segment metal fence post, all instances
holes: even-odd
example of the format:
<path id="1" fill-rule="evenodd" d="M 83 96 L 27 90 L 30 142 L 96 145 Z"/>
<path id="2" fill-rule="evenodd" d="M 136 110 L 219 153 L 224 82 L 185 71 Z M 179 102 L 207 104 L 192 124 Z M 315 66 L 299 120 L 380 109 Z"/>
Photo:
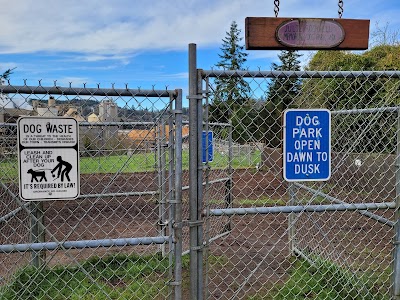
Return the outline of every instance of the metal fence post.
<path id="1" fill-rule="evenodd" d="M 209 127 L 209 122 L 208 124 L 209 116 L 209 104 L 208 89 L 209 83 L 207 78 L 206 80 L 206 96 L 203 116 L 205 121 L 204 128 L 206 135 L 206 139 L 205 143 L 206 147 L 206 152 L 205 157 L 206 161 L 205 187 L 205 191 L 204 204 L 206 209 L 205 220 L 206 221 L 205 226 L 206 226 L 205 231 L 204 240 L 205 238 L 203 257 L 205 257 L 205 273 L 208 274 L 209 267 L 208 254 L 208 250 L 210 239 L 210 218 L 208 218 L 208 211 L 210 207 L 209 199 L 208 195 L 209 187 L 209 175 L 210 167 L 208 164 L 209 155 L 208 157 L 208 149 L 210 146 L 208 137 Z M 204 285 L 207 287 L 209 283 L 208 281 L 208 277 L 206 274 Z M 205 298 L 209 297 L 207 289 L 204 296 Z M 200 82 L 202 79 L 200 76 Z M 203 156 L 202 159 L 203 161 Z"/>
<path id="2" fill-rule="evenodd" d="M 233 187 L 233 169 L 232 165 L 233 159 L 233 128 L 231 120 L 229 121 L 228 138 L 228 174 L 229 178 L 227 182 L 226 183 L 225 206 L 226 208 L 230 208 L 232 207 L 233 197 L 232 191 Z M 231 231 L 232 227 L 231 216 L 229 216 L 228 219 L 228 223 L 226 224 L 225 231 Z"/>
<path id="3" fill-rule="evenodd" d="M 167 214 L 168 209 L 168 219 L 165 224 L 168 228 L 168 234 L 169 238 L 168 247 L 168 252 L 167 250 L 170 265 L 169 272 L 170 278 L 173 279 L 174 269 L 172 266 L 174 266 L 175 245 L 174 244 L 174 233 L 173 227 L 175 220 L 175 216 L 176 202 L 174 197 L 175 195 L 174 182 L 175 184 L 175 153 L 174 149 L 176 140 L 175 141 L 174 122 L 175 118 L 174 109 L 174 94 L 171 94 L 169 100 L 168 125 L 168 189 L 167 194 L 168 196 L 165 214 Z M 169 299 L 174 299 L 175 290 L 174 289 L 175 284 L 181 284 L 177 281 L 173 280 L 174 284 L 170 287 L 171 291 L 174 290 L 174 292 L 169 295 Z"/>
<path id="4" fill-rule="evenodd" d="M 175 257 L 175 273 L 174 271 L 175 279 L 175 300 L 181 300 L 182 298 L 182 226 L 182 169 L 182 122 L 182 90 L 177 90 L 177 93 L 175 107 L 175 156 L 175 201 L 176 203 L 174 213 L 175 224 L 179 224 L 174 229 L 175 245 L 174 249 Z"/>
<path id="5" fill-rule="evenodd" d="M 167 222 L 169 229 L 169 234 L 173 233 L 172 232 L 171 228 L 175 213 L 175 193 L 174 189 L 175 171 L 175 143 L 176 141 L 174 131 L 174 124 L 173 101 L 173 95 L 171 95 L 170 104 L 170 112 L 168 120 L 168 154 L 169 152 L 168 161 L 169 165 L 168 170 L 168 199 L 169 219 Z M 168 250 L 172 254 L 174 245 L 172 243 Z M 167 214 L 167 211 L 164 212 Z"/>
<path id="6" fill-rule="evenodd" d="M 197 187 L 198 191 L 197 198 L 197 252 L 197 262 L 198 296 L 197 300 L 203 299 L 203 244 L 203 226 L 202 222 L 203 200 L 203 173 L 202 150 L 202 142 L 198 143 L 197 168 L 198 175 L 197 176 Z M 197 128 L 198 132 L 197 137 L 198 141 L 202 141 L 203 121 L 203 98 L 200 94 L 202 90 L 202 79 L 200 74 L 200 70 L 197 70 L 197 120 L 198 124 Z"/>
<path id="7" fill-rule="evenodd" d="M 295 255 L 295 227 L 295 212 L 294 214 L 293 212 L 289 214 L 288 219 L 288 229 L 289 255 Z M 296 205 L 296 188 L 295 184 L 291 183 L 289 185 L 289 196 L 290 194 L 289 202 L 289 206 L 293 206 Z"/>
<path id="8" fill-rule="evenodd" d="M 44 226 L 44 220 L 43 201 L 37 202 L 30 202 L 31 214 L 31 243 L 41 243 L 45 242 L 45 231 L 43 230 Z M 45 250 L 40 250 L 38 251 L 32 251 L 32 264 L 38 268 L 45 264 L 46 256 Z"/>
<path id="9" fill-rule="evenodd" d="M 397 129 L 396 136 L 397 140 L 396 147 L 396 173 L 395 177 L 396 183 L 395 181 L 396 187 L 396 210 L 395 215 L 396 219 L 396 223 L 394 227 L 395 231 L 394 246 L 393 274 L 393 299 L 400 300 L 400 108 L 398 108 L 397 113 Z"/>
<path id="10" fill-rule="evenodd" d="M 165 207 L 166 201 L 166 158 L 165 141 L 166 137 L 165 130 L 165 120 L 162 118 L 158 127 L 158 168 L 159 198 L 159 220 L 160 236 L 166 236 L 166 229 L 165 225 L 166 219 Z M 159 246 L 163 257 L 165 256 L 165 243 Z"/>
<path id="11" fill-rule="evenodd" d="M 198 191 L 197 186 L 198 182 L 197 178 L 198 174 L 197 170 L 198 166 L 198 124 L 197 120 L 198 116 L 197 93 L 197 63 L 196 44 L 189 44 L 189 123 L 189 200 L 190 236 L 190 299 L 194 300 L 198 299 L 198 250 L 198 231 L 196 226 L 198 213 Z"/>

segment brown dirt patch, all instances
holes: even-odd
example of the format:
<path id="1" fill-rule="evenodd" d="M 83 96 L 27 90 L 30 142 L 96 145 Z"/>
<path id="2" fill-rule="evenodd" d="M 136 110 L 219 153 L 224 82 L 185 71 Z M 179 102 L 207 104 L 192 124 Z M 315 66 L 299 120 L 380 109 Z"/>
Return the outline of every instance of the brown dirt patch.
<path id="1" fill-rule="evenodd" d="M 291 263 L 288 246 L 287 226 L 288 214 L 269 215 L 238 216 L 230 218 L 231 232 L 213 242 L 203 253 L 210 256 L 208 267 L 208 287 L 210 299 L 229 299 L 236 293 L 249 296 L 271 288 L 274 284 L 284 282 L 287 278 Z M 138 195 L 126 195 L 103 197 L 93 197 L 71 201 L 44 201 L 45 221 L 48 231 L 45 240 L 89 240 L 156 236 L 160 235 L 158 195 Z M 257 200 L 256 206 L 262 206 L 265 200 L 265 206 L 275 205 L 272 201 L 276 200 L 278 206 L 288 202 L 287 184 L 279 176 L 271 172 L 256 172 L 252 169 L 236 170 L 233 175 L 233 207 L 252 205 L 248 200 Z M 157 190 L 158 180 L 156 173 L 134 173 L 115 176 L 107 174 L 86 175 L 81 178 L 81 194 L 104 194 L 128 192 L 135 193 Z M 114 253 L 154 253 L 160 250 L 160 245 L 147 246 L 102 248 L 49 251 L 46 258 L 50 265 L 75 263 L 94 255 L 100 257 Z M 362 244 L 362 238 L 353 236 L 359 233 L 356 228 L 368 228 L 369 233 L 375 230 L 376 223 L 368 223 L 357 214 L 357 218 L 347 217 L 340 224 L 330 216 L 324 217 L 331 228 L 331 233 L 353 232 L 340 240 L 332 239 L 334 247 L 341 243 Z M 23 212 L 17 220 L 9 223 L 1 228 L 1 239 L 2 244 L 29 242 L 29 218 Z M 1 270 L 0 276 L 7 277 L 18 267 L 28 263 L 31 254 L 1 254 L 0 259 Z M 205 235 L 213 236 L 222 233 L 229 218 L 210 219 L 210 227 L 204 226 L 206 230 Z M 224 199 L 225 183 L 210 185 L 209 199 L 213 200 Z M 391 237 L 389 233 L 382 238 L 386 243 L 374 245 L 374 251 L 382 250 Z M 184 218 L 188 218 L 188 192 L 184 191 Z M 184 250 L 188 249 L 188 228 L 184 228 Z M 220 178 L 227 175 L 216 171 L 210 174 L 210 179 Z M 1 211 L 6 211 L 8 203 L 7 197 L 3 197 Z M 185 171 L 183 175 L 183 186 L 188 185 L 188 175 Z M 223 202 L 211 203 L 211 207 L 224 207 Z M 184 287 L 184 295 L 189 295 L 187 283 Z M 19 235 L 15 235 L 16 229 L 22 226 L 25 231 L 17 230 Z M 310 239 L 314 233 L 310 229 Z"/>

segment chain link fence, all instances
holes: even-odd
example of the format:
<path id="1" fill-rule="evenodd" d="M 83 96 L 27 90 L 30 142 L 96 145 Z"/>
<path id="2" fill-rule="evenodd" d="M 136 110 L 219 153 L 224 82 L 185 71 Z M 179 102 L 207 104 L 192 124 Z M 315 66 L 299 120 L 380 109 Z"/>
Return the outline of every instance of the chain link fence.
<path id="1" fill-rule="evenodd" d="M 146 90 L 103 88 L 44 86 L 16 86 L 9 83 L 1 86 L 0 137 L 0 229 L 0 299 L 165 299 L 173 296 L 176 274 L 175 263 L 183 263 L 175 251 L 182 251 L 174 240 L 174 236 L 179 237 L 180 228 L 172 228 L 173 220 L 179 220 L 181 214 L 176 208 L 180 193 L 176 193 L 176 185 L 181 186 L 182 168 L 182 133 L 187 132 L 187 125 L 182 127 L 182 90 Z M 79 123 L 80 196 L 74 200 L 23 202 L 18 195 L 17 119 L 22 116 L 53 117 L 72 117 Z M 45 169 L 41 170 L 45 176 L 38 183 L 52 182 L 51 173 Z"/>
<path id="2" fill-rule="evenodd" d="M 0 266 L 0 299 L 397 299 L 400 295 L 400 225 L 399 220 L 400 158 L 399 72 L 350 72 L 234 71 L 198 70 L 193 61 L 193 48 L 189 48 L 189 109 L 182 108 L 182 91 L 75 87 L 13 85 L 9 83 L 0 86 Z M 75 118 L 79 124 L 80 196 L 76 200 L 23 201 L 19 197 L 17 119 L 22 116 Z M 282 175 L 282 113 L 289 108 L 326 108 L 331 110 L 331 178 L 324 182 L 285 182 Z M 49 182 L 51 177 L 47 170 L 41 170 Z"/>
<path id="3" fill-rule="evenodd" d="M 215 241 L 206 240 L 204 248 L 206 265 L 203 298 L 208 299 L 396 299 L 399 295 L 399 229 L 398 215 L 400 135 L 399 116 L 400 84 L 398 72 L 345 72 L 237 71 L 199 70 L 198 76 L 201 86 L 197 91 L 205 97 L 203 119 L 205 123 L 222 122 L 230 123 L 232 135 L 231 148 L 233 160 L 229 190 L 230 199 L 228 207 L 221 192 L 219 202 L 209 195 L 207 188 L 203 191 L 203 213 L 205 225 L 220 218 L 229 218 L 229 232 Z M 288 108 L 328 108 L 332 114 L 331 178 L 324 182 L 284 182 L 282 174 L 282 114 Z M 236 149 L 250 149 L 247 155 Z M 206 170 L 216 170 L 209 163 Z M 217 134 L 224 134 L 222 129 Z"/>

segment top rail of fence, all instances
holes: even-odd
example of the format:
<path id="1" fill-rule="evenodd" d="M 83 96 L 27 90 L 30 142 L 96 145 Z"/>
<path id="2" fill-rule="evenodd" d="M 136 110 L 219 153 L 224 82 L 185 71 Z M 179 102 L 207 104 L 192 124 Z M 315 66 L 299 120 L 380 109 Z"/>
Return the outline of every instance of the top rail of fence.
<path id="1" fill-rule="evenodd" d="M 123 89 L 111 88 L 89 88 L 85 87 L 81 88 L 79 87 L 43 86 L 42 85 L 36 86 L 29 86 L 25 85 L 21 86 L 14 86 L 10 84 L 8 85 L 0 85 L 0 93 L 11 94 L 42 94 L 65 95 L 77 95 L 100 96 L 124 96 L 133 97 L 131 96 L 140 97 L 165 97 L 176 96 L 177 94 L 176 90 L 172 90 L 164 89 L 166 90 L 146 89 L 133 89 L 127 88 Z"/>
<path id="2" fill-rule="evenodd" d="M 359 109 L 339 110 L 334 111 L 336 110 L 331 111 L 332 114 L 340 115 L 347 114 L 366 114 L 383 113 L 387 113 L 391 112 L 392 113 L 397 112 L 400 110 L 400 106 L 395 106 L 397 107 L 385 107 L 375 108 Z"/>
<path id="3" fill-rule="evenodd" d="M 234 71 L 226 70 L 201 70 L 201 75 L 204 77 L 236 77 L 269 78 L 339 78 L 349 79 L 360 78 L 378 79 L 379 78 L 400 78 L 400 71 L 272 71 L 268 71 L 232 70 Z"/>

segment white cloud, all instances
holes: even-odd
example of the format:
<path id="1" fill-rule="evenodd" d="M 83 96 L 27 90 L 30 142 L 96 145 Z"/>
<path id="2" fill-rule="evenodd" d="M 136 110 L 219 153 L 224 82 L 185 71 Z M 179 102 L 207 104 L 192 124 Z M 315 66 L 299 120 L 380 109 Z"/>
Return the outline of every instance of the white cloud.
<path id="1" fill-rule="evenodd" d="M 248 55 L 249 54 L 247 58 L 249 60 L 265 60 L 276 59 L 278 54 L 279 54 L 279 51 L 263 50 L 256 50 L 252 51 L 248 51 Z"/>
<path id="2" fill-rule="evenodd" d="M 183 72 L 179 73 L 165 74 L 164 74 L 160 76 L 161 78 L 176 79 L 188 79 L 189 75 L 188 72 Z"/>
<path id="3" fill-rule="evenodd" d="M 4 62 L 0 63 L 1 69 L 0 68 L 0 73 L 2 73 L 9 69 L 14 71 L 13 69 L 15 69 L 19 67 L 20 65 L 18 63 L 12 62 L 5 62 L 3 63 Z"/>
<path id="4" fill-rule="evenodd" d="M 28 78 L 28 84 L 36 85 L 38 81 L 29 80 L 43 78 L 42 84 L 52 85 L 54 79 L 58 79 L 57 85 L 70 85 L 79 86 L 84 84 L 95 85 L 99 82 L 115 82 L 121 84 L 134 81 L 138 85 L 159 84 L 164 89 L 163 83 L 173 87 L 187 87 L 187 74 L 185 69 L 187 45 L 195 42 L 198 46 L 198 67 L 203 68 L 211 68 L 218 60 L 219 47 L 232 21 L 236 21 L 244 36 L 245 17 L 274 17 L 273 5 L 274 1 L 242 0 L 177 0 L 173 1 L 157 0 L 39 0 L 15 0 L 2 5 L 7 8 L 0 11 L 0 38 L 1 70 L 17 67 L 12 77 L 12 82 Z M 388 21 L 392 28 L 399 28 L 400 24 L 398 0 L 354 0 L 345 2 L 343 18 L 371 18 L 371 32 L 377 20 L 384 26 Z M 306 17 L 337 18 L 337 1 L 303 0 L 281 0 L 279 17 Z M 246 64 L 250 69 L 259 67 L 264 70 L 270 69 L 272 62 L 279 63 L 277 55 L 280 51 L 248 51 L 249 55 Z M 300 62 L 305 65 L 309 57 L 306 52 Z M 169 50 L 173 50 L 173 57 L 168 57 Z"/>
<path id="5" fill-rule="evenodd" d="M 168 1 L 160 0 L 149 1 L 141 0 L 132 1 L 126 0 L 107 1 L 103 0 L 87 0 L 83 1 L 73 0 L 43 0 L 39 1 L 23 0 L 16 0 L 6 4 L 8 8 L 0 11 L 0 53 L 24 53 L 41 51 L 58 52 L 63 51 L 68 52 L 89 53 L 101 55 L 112 53 L 117 56 L 147 49 L 185 49 L 188 43 L 193 42 L 204 46 L 219 45 L 233 19 L 243 29 L 245 16 L 273 16 L 273 1 L 239 0 L 217 0 L 213 1 L 185 0 Z M 289 1 L 281 1 L 280 16 L 313 17 L 337 17 L 337 3 L 333 1 L 305 0 L 293 0 Z M 345 17 L 349 18 L 353 15 L 364 15 L 370 6 L 376 10 L 381 0 L 363 1 L 359 8 L 363 12 L 353 11 L 354 7 L 345 2 Z"/>
<path id="6" fill-rule="evenodd" d="M 70 61 L 81 62 L 90 62 L 109 61 L 117 61 L 121 62 L 125 65 L 129 64 L 130 61 L 133 56 L 131 55 L 110 55 L 92 54 L 89 54 L 85 55 L 76 55 L 70 56 L 64 60 Z"/>
<path id="7" fill-rule="evenodd" d="M 74 87 L 81 86 L 85 86 L 83 85 L 87 83 L 91 81 L 90 80 L 89 78 L 81 77 L 65 77 L 57 80 L 56 85 L 59 86 L 70 86 L 70 85 Z"/>

